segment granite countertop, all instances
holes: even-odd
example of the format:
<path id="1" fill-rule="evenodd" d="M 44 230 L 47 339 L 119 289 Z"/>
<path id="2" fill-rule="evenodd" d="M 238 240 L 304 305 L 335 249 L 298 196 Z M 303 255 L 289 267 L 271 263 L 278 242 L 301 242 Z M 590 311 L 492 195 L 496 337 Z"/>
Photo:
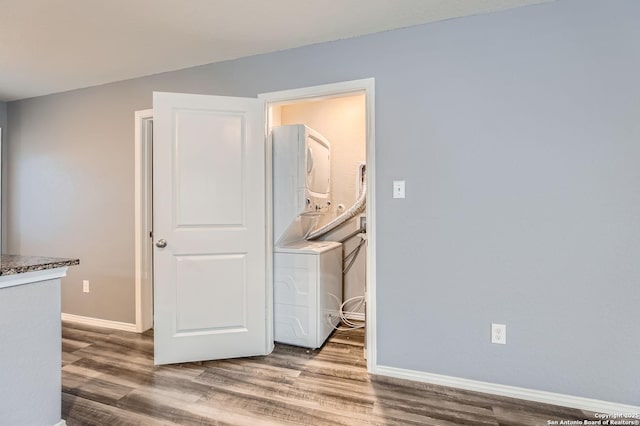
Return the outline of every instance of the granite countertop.
<path id="1" fill-rule="evenodd" d="M 48 257 L 12 255 L 1 255 L 0 262 L 0 276 L 2 276 L 51 269 L 62 267 L 77 265 L 79 264 L 79 259 L 75 259 Z"/>

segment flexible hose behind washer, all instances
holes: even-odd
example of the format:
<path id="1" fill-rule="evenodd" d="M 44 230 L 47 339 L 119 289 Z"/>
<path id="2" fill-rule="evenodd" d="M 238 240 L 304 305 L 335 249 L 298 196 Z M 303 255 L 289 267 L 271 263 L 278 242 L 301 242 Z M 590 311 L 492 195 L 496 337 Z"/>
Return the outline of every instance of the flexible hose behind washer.
<path id="1" fill-rule="evenodd" d="M 366 206 L 366 172 L 363 167 L 362 180 L 362 186 L 360 194 L 354 205 L 333 220 L 327 224 L 313 231 L 309 235 L 305 236 L 307 240 L 315 240 L 319 238 L 341 226 L 349 220 L 363 212 Z"/>

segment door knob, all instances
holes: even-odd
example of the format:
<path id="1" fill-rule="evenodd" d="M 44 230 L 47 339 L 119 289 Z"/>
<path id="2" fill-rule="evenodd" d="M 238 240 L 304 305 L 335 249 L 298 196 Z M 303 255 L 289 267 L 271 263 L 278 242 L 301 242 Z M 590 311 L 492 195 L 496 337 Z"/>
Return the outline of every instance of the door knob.
<path id="1" fill-rule="evenodd" d="M 167 245 L 167 241 L 165 239 L 161 239 L 156 242 L 156 246 L 159 248 L 165 248 Z"/>

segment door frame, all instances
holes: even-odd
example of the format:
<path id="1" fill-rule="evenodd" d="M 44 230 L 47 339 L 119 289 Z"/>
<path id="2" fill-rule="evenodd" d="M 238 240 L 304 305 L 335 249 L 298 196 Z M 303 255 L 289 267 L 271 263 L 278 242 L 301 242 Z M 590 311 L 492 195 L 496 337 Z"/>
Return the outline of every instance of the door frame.
<path id="1" fill-rule="evenodd" d="M 265 100 L 266 118 L 265 122 L 266 128 L 264 133 L 268 136 L 272 121 L 272 106 L 312 100 L 319 100 L 359 93 L 364 93 L 365 97 L 366 135 L 366 157 L 367 177 L 366 200 L 367 239 L 366 262 L 366 286 L 365 297 L 366 303 L 365 352 L 367 360 L 367 369 L 369 373 L 374 373 L 376 364 L 376 261 L 375 172 L 375 78 L 368 78 L 330 84 L 259 94 L 257 98 Z M 267 137 L 267 166 L 266 177 L 268 185 L 271 185 L 272 166 L 271 161 L 271 140 Z M 268 270 L 270 274 L 267 292 L 268 298 L 273 296 L 273 256 L 268 261 Z M 267 220 L 271 222 L 272 193 L 267 191 Z M 273 304 L 268 309 L 268 318 L 273 318 Z M 269 229 L 268 243 L 273 241 L 272 228 Z M 267 250 L 268 255 L 273 250 Z"/>
<path id="2" fill-rule="evenodd" d="M 375 78 L 363 79 L 260 94 L 257 98 L 265 101 L 265 143 L 266 157 L 265 182 L 270 188 L 272 171 L 271 156 L 271 141 L 268 135 L 271 124 L 271 107 L 280 104 L 288 104 L 303 101 L 318 100 L 358 93 L 365 93 L 367 186 L 366 198 L 367 235 L 366 268 L 366 329 L 365 348 L 367 360 L 367 368 L 370 373 L 375 372 L 376 360 L 376 213 L 375 186 Z M 153 117 L 153 109 L 135 111 L 134 166 L 134 208 L 135 236 L 134 240 L 135 260 L 135 328 L 137 332 L 144 332 L 153 326 L 153 279 L 144 279 L 145 273 L 152 274 L 153 266 L 144 250 L 152 250 L 152 241 L 147 230 L 152 229 L 148 213 L 152 207 L 152 194 L 146 189 L 150 186 L 151 151 L 152 143 L 148 129 Z M 266 241 L 267 300 L 273 300 L 273 231 L 269 226 Z M 267 305 L 267 340 L 273 344 L 273 303 Z M 272 204 L 271 191 L 266 191 L 266 222 L 271 224 L 272 218 L 271 210 Z"/>
<path id="3" fill-rule="evenodd" d="M 141 333 L 153 327 L 153 264 L 152 260 L 153 252 L 152 239 L 149 233 L 152 228 L 151 218 L 152 204 L 151 182 L 152 178 L 152 140 L 149 128 L 153 119 L 153 109 L 135 111 L 134 172 L 134 223 L 135 235 L 134 240 L 135 300 L 135 331 Z"/>

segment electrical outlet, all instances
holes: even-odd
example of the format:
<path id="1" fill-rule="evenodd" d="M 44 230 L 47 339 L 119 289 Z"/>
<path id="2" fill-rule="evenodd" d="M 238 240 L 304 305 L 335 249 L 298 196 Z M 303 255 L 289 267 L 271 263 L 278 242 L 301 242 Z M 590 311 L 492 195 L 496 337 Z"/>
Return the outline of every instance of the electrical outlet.
<path id="1" fill-rule="evenodd" d="M 498 324 L 492 323 L 491 328 L 491 343 L 500 344 L 506 344 L 506 324 Z"/>
<path id="2" fill-rule="evenodd" d="M 90 285 L 89 280 L 83 280 L 83 292 L 85 293 L 89 293 L 90 291 Z"/>

